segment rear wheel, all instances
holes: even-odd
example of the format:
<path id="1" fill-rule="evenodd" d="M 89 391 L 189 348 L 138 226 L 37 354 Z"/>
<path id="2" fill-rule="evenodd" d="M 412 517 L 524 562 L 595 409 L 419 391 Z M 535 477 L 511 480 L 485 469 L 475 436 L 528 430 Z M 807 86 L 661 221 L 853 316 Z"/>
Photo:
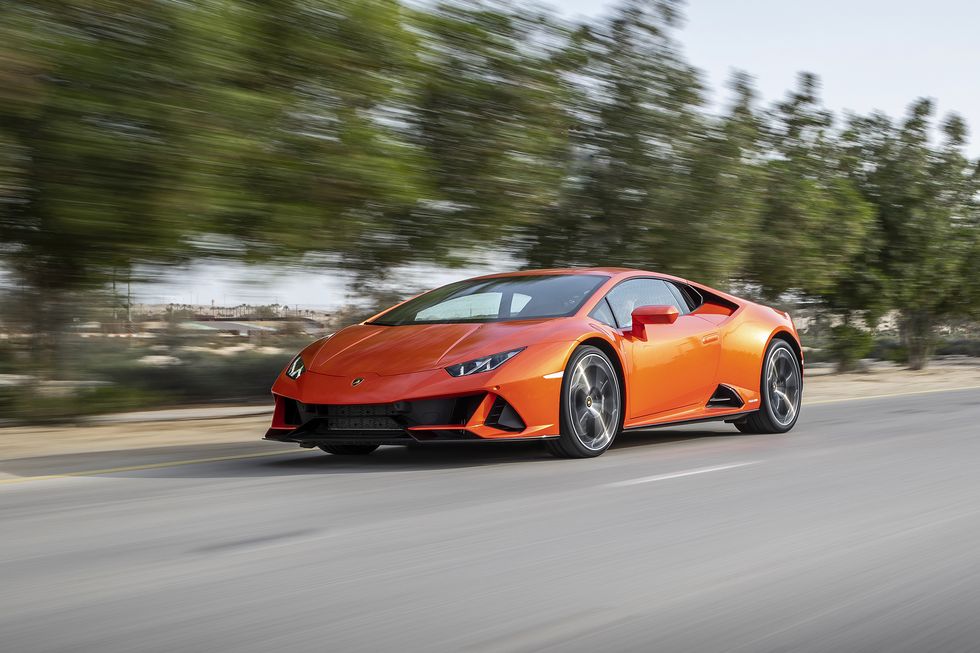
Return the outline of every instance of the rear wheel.
<path id="1" fill-rule="evenodd" d="M 761 408 L 742 421 L 734 424 L 742 433 L 784 433 L 792 429 L 799 417 L 802 395 L 802 374 L 798 358 L 787 342 L 775 338 L 769 345 L 764 362 L 761 379 Z"/>
<path id="2" fill-rule="evenodd" d="M 368 455 L 377 449 L 379 445 L 340 444 L 325 444 L 318 447 L 325 452 L 336 455 Z"/>
<path id="3" fill-rule="evenodd" d="M 596 347 L 582 346 L 573 353 L 564 371 L 561 393 L 560 416 L 560 437 L 548 442 L 549 451 L 558 457 L 577 458 L 595 457 L 603 453 L 611 444 L 621 429 L 622 421 L 622 405 L 619 380 L 616 371 L 606 354 Z"/>

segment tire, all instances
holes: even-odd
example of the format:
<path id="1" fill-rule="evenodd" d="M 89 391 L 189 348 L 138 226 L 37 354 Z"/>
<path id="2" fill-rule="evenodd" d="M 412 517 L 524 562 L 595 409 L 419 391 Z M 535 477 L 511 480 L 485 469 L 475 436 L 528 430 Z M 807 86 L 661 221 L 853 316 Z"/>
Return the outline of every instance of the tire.
<path id="1" fill-rule="evenodd" d="M 623 422 L 622 397 L 618 375 L 607 355 L 598 348 L 590 346 L 581 346 L 572 353 L 563 375 L 560 403 L 560 437 L 547 443 L 548 450 L 557 457 L 568 458 L 587 458 L 601 455 L 612 443 L 621 430 Z"/>
<path id="2" fill-rule="evenodd" d="M 787 342 L 781 339 L 773 339 L 767 349 L 760 379 L 760 409 L 734 425 L 741 433 L 758 434 L 775 434 L 789 432 L 798 420 L 801 406 L 803 385 L 802 374 L 798 358 Z"/>
<path id="3" fill-rule="evenodd" d="M 375 451 L 379 445 L 359 444 L 325 444 L 318 447 L 325 452 L 335 455 L 368 455 Z"/>

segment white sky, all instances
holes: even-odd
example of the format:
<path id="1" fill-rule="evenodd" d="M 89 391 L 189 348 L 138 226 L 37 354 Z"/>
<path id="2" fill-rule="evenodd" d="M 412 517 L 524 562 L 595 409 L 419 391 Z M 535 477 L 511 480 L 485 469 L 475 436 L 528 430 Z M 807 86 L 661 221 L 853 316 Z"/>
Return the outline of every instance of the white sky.
<path id="1" fill-rule="evenodd" d="M 977 81 L 977 65 L 980 61 L 980 3 L 969 0 L 933 0 L 927 3 L 904 0 L 688 0 L 685 24 L 677 35 L 688 60 L 702 70 L 714 104 L 725 102 L 724 86 L 733 69 L 742 69 L 754 76 L 764 104 L 779 99 L 794 86 L 798 71 L 814 72 L 822 79 L 824 104 L 838 113 L 848 110 L 864 114 L 876 108 L 898 117 L 917 96 L 936 98 L 940 115 L 954 110 L 962 115 L 975 133 L 980 127 L 980 85 Z M 141 301 L 209 304 L 212 299 L 220 305 L 280 303 L 310 307 L 338 306 L 346 303 L 346 281 L 341 275 L 320 269 L 279 275 L 276 270 L 229 265 L 208 265 L 168 273 L 160 283 L 141 286 L 135 291 Z M 604 0 L 564 0 L 549 3 L 570 17 L 597 17 L 615 3 Z M 475 270 L 425 271 L 427 285 L 434 286 L 473 274 Z M 980 139 L 971 138 L 971 155 L 980 156 Z"/>
<path id="2" fill-rule="evenodd" d="M 977 67 L 980 62 L 980 3 L 970 0 L 932 0 L 928 3 L 899 0 L 687 0 L 684 24 L 677 35 L 688 60 L 705 73 L 705 81 L 717 102 L 732 69 L 742 69 L 753 76 L 765 102 L 781 98 L 794 84 L 798 71 L 817 73 L 822 82 L 824 103 L 833 110 L 866 113 L 876 108 L 898 117 L 914 99 L 924 96 L 937 99 L 940 115 L 954 110 L 965 118 L 975 134 L 980 127 L 980 86 L 977 82 Z M 551 4 L 570 17 L 597 16 L 616 3 L 603 0 L 557 0 Z M 980 138 L 971 138 L 972 156 L 980 156 Z"/>

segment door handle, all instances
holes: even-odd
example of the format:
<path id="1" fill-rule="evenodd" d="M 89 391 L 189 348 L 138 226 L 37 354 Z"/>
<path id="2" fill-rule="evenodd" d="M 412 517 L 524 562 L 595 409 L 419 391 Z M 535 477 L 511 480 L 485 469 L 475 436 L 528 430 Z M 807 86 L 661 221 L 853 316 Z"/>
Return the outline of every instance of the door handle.
<path id="1" fill-rule="evenodd" d="M 702 337 L 701 340 L 702 344 L 706 345 L 714 343 L 720 340 L 718 333 L 712 333 Z"/>

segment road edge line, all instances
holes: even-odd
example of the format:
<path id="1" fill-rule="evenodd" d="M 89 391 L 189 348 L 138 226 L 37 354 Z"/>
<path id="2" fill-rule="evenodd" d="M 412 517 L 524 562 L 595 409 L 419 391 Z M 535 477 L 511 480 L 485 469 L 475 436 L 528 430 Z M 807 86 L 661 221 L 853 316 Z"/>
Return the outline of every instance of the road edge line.
<path id="1" fill-rule="evenodd" d="M 302 451 L 292 450 L 269 452 L 261 452 L 195 459 L 143 464 L 95 470 L 88 470 L 36 476 L 29 476 L 6 479 L 0 479 L 0 485 L 8 485 L 35 481 L 65 478 L 90 476 L 156 469 L 206 463 L 245 459 L 302 453 Z"/>

